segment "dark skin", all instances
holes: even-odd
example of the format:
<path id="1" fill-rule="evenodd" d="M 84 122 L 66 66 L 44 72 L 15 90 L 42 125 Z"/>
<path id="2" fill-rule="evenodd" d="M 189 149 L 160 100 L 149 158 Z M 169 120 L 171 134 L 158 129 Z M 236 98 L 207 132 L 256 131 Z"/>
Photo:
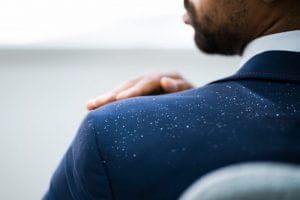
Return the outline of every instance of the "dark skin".
<path id="1" fill-rule="evenodd" d="M 300 2 L 297 0 L 185 0 L 185 6 L 187 10 L 187 13 L 184 18 L 185 23 L 192 25 L 195 30 L 195 41 L 199 49 L 209 54 L 242 55 L 245 46 L 252 40 L 258 37 L 275 33 L 293 30 L 300 29 L 300 11 L 299 6 Z"/>
<path id="2" fill-rule="evenodd" d="M 300 0 L 184 0 L 184 2 L 187 12 L 183 17 L 183 21 L 193 27 L 195 31 L 195 40 L 196 44 L 200 50 L 209 54 L 238 55 L 242 55 L 245 47 L 249 42 L 256 38 L 270 34 L 294 30 L 300 30 Z M 87 109 L 92 110 L 111 102 L 131 97 L 145 95 L 161 93 L 171 93 L 192 88 L 194 86 L 186 80 L 177 72 L 150 72 L 125 82 L 107 94 L 101 95 L 91 100 L 87 104 Z"/>

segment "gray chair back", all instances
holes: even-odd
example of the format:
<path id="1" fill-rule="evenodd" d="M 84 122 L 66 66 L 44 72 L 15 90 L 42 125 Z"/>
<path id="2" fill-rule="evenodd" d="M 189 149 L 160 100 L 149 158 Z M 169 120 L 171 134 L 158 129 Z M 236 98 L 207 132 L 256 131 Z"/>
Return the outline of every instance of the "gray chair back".
<path id="1" fill-rule="evenodd" d="M 300 166 L 278 163 L 270 163 L 266 162 L 264 163 L 248 163 L 235 165 L 223 168 L 211 173 L 210 173 L 199 180 L 186 190 L 180 198 L 180 200 L 300 200 Z"/>

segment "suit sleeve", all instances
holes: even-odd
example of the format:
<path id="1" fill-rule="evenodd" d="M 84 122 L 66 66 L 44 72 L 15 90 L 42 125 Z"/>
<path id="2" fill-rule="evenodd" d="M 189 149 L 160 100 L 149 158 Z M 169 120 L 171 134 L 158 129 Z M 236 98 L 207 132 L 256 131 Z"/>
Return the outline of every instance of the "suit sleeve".
<path id="1" fill-rule="evenodd" d="M 112 199 L 112 195 L 105 165 L 102 158 L 100 150 L 96 140 L 94 124 L 94 118 L 92 114 L 89 114 L 82 123 L 72 143 L 55 172 L 51 180 L 49 189 L 43 199 L 46 200 L 52 200 L 56 199 L 59 200 L 74 199 L 78 200 L 99 199 Z"/>

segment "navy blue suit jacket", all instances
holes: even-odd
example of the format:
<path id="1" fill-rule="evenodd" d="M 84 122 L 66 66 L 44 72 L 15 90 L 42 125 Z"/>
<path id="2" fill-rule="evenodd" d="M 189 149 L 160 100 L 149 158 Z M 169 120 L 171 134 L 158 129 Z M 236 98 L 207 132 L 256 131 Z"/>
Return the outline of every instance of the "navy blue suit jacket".
<path id="1" fill-rule="evenodd" d="M 138 97 L 111 103 L 94 111 L 89 113 L 81 125 L 75 138 L 52 178 L 49 189 L 44 199 L 78 199 L 157 200 L 174 200 L 194 181 L 208 172 L 227 165 L 247 161 L 276 161 L 294 163 L 300 163 L 300 53 L 279 51 L 271 51 L 257 55 L 245 64 L 237 73 L 230 77 L 210 83 L 203 87 L 170 94 Z"/>

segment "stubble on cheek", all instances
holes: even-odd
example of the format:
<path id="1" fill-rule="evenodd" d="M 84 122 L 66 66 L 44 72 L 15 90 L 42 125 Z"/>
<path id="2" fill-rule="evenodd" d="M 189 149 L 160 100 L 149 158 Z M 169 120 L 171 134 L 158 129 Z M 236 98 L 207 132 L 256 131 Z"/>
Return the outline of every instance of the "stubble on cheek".
<path id="1" fill-rule="evenodd" d="M 202 6 L 204 7 L 200 7 L 192 13 L 193 21 L 193 26 L 195 30 L 195 42 L 199 49 L 206 53 L 213 54 L 215 53 L 220 54 L 230 55 L 241 54 L 244 47 L 245 41 L 241 30 L 243 26 L 243 20 L 244 10 L 240 8 L 236 9 L 232 9 L 227 12 L 229 13 L 219 13 L 222 11 L 222 7 L 218 7 L 219 9 L 212 7 L 206 7 Z M 231 7 L 227 5 L 227 10 Z M 225 6 L 224 4 L 219 6 Z"/>

